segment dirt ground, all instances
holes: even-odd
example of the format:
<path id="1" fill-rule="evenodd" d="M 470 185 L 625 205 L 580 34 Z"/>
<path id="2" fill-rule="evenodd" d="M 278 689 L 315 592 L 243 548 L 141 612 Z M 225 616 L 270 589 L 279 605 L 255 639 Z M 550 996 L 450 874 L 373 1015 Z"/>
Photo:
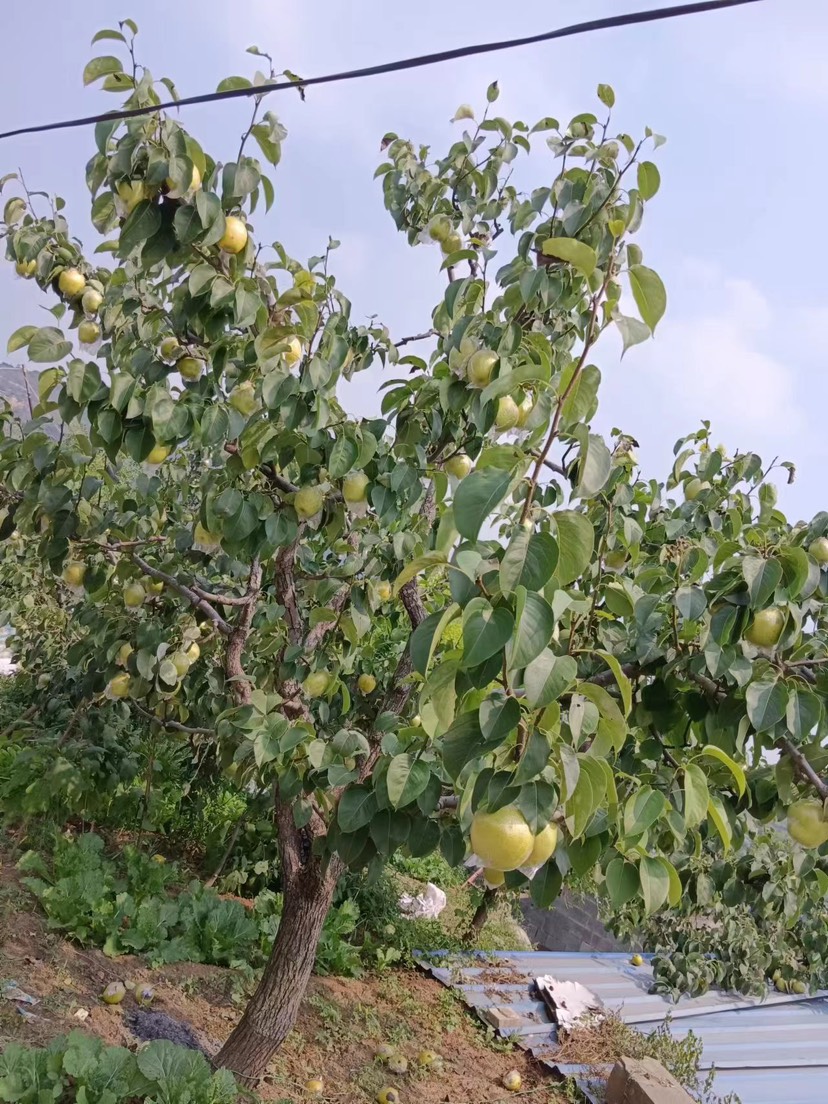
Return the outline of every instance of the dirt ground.
<path id="1" fill-rule="evenodd" d="M 313 978 L 296 1027 L 274 1062 L 259 1092 L 267 1100 L 288 1104 L 307 1099 L 302 1087 L 309 1078 L 322 1078 L 326 1090 L 321 1100 L 369 1104 L 384 1085 L 398 1088 L 404 1104 L 502 1104 L 517 1097 L 501 1087 L 504 1074 L 517 1068 L 524 1084 L 518 1099 L 529 1104 L 559 1103 L 564 1099 L 544 1072 L 526 1055 L 493 1036 L 445 987 L 416 971 L 395 969 L 360 979 Z M 11 1041 L 38 1046 L 75 1028 L 97 1035 L 108 1043 L 133 1047 L 140 1045 L 126 1023 L 136 1005 L 130 992 L 120 1006 L 104 1006 L 99 995 L 109 982 L 119 980 L 154 986 L 154 1008 L 192 1027 L 208 1053 L 214 1053 L 238 1020 L 246 997 L 243 979 L 233 970 L 184 963 L 153 970 L 137 957 L 108 958 L 98 951 L 76 947 L 49 930 L 13 866 L 0 860 L 0 984 L 13 978 L 23 990 L 39 998 L 32 1020 L 21 1017 L 12 1002 L 0 999 L 0 1049 Z M 409 1073 L 393 1077 L 374 1056 L 379 1045 L 390 1044 L 409 1059 Z M 443 1072 L 422 1074 L 416 1068 L 416 1055 L 423 1049 L 436 1050 L 444 1059 Z"/>

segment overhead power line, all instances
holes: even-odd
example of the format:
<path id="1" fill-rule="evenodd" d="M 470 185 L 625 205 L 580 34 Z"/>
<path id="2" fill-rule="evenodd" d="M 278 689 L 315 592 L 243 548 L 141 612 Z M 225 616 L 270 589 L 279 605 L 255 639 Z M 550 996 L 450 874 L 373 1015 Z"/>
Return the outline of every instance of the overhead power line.
<path id="1" fill-rule="evenodd" d="M 103 113 L 85 117 L 18 128 L 0 134 L 0 140 L 16 136 L 81 127 L 107 121 L 133 118 L 156 113 L 161 110 L 233 99 L 258 97 L 271 93 L 382 75 L 564 38 L 601 30 L 655 22 L 683 16 L 715 11 L 761 2 L 763 0 L 702 0 L 692 3 L 595 19 L 535 35 L 459 48 L 292 82 L 274 83 L 185 97 L 151 106 Z"/>

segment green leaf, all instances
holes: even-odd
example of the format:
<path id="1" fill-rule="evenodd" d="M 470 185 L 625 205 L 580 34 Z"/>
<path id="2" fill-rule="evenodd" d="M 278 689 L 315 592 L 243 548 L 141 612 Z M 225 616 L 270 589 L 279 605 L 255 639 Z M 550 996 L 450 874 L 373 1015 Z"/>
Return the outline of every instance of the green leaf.
<path id="1" fill-rule="evenodd" d="M 640 861 L 639 870 L 642 897 L 644 901 L 646 914 L 650 915 L 659 909 L 667 902 L 670 891 L 670 877 L 661 860 L 650 856 L 643 856 Z"/>
<path id="2" fill-rule="evenodd" d="M 593 776 L 586 768 L 586 760 L 579 759 L 581 768 L 574 789 L 567 797 L 564 803 L 567 827 L 573 838 L 577 838 L 583 834 L 600 804 L 603 794 L 600 789 L 596 792 Z"/>
<path id="3" fill-rule="evenodd" d="M 647 200 L 653 197 L 658 191 L 660 184 L 660 173 L 656 165 L 650 161 L 640 162 L 637 168 L 637 180 L 639 193 L 642 199 Z"/>
<path id="4" fill-rule="evenodd" d="M 123 66 L 121 62 L 117 57 L 111 56 L 101 56 L 92 59 L 88 62 L 83 72 L 83 84 L 88 85 L 101 78 L 110 74 L 119 73 L 123 72 Z"/>
<path id="5" fill-rule="evenodd" d="M 480 529 L 506 494 L 512 480 L 511 472 L 493 468 L 481 470 L 475 470 L 460 482 L 454 496 L 454 506 L 455 524 L 460 535 L 472 541 L 477 539 Z"/>
<path id="6" fill-rule="evenodd" d="M 679 905 L 682 899 L 683 893 L 683 889 L 681 881 L 677 871 L 671 862 L 661 855 L 657 860 L 662 866 L 667 874 L 669 882 L 668 899 L 670 906 L 675 907 Z"/>
<path id="7" fill-rule="evenodd" d="M 684 803 L 683 814 L 686 825 L 692 828 L 702 823 L 707 818 L 709 795 L 707 780 L 705 773 L 699 766 L 693 763 L 689 763 L 684 766 Z"/>
<path id="8" fill-rule="evenodd" d="M 252 88 L 252 82 L 247 78 L 240 76 L 230 76 L 220 81 L 215 91 L 219 92 Z"/>
<path id="9" fill-rule="evenodd" d="M 427 617 L 417 628 L 411 636 L 410 649 L 413 664 L 415 669 L 425 677 L 437 646 L 444 630 L 461 609 L 455 602 L 443 611 L 439 611 Z"/>
<path id="10" fill-rule="evenodd" d="M 531 533 L 521 527 L 514 535 L 504 555 L 500 568 L 500 590 L 507 595 L 513 592 L 518 585 L 523 586 L 530 591 L 540 590 L 551 577 L 555 570 L 558 560 L 558 546 L 553 537 L 546 533 Z"/>
<path id="11" fill-rule="evenodd" d="M 761 680 L 751 683 L 748 687 L 746 693 L 746 705 L 748 718 L 758 733 L 772 728 L 785 716 L 788 699 L 788 694 L 784 684 L 776 680 L 772 681 Z"/>
<path id="12" fill-rule="evenodd" d="M 336 440 L 331 451 L 328 469 L 332 478 L 341 478 L 353 470 L 359 455 L 359 447 L 357 443 L 345 434 L 341 434 Z"/>
<path id="13" fill-rule="evenodd" d="M 783 566 L 785 581 L 790 597 L 795 598 L 801 593 L 808 579 L 810 563 L 807 555 L 803 548 L 792 546 L 779 551 L 779 556 Z"/>
<path id="14" fill-rule="evenodd" d="M 558 511 L 551 516 L 557 531 L 559 559 L 554 573 L 561 586 L 566 586 L 579 577 L 590 562 L 594 546 L 594 530 L 588 518 L 582 514 L 571 511 Z"/>
<path id="15" fill-rule="evenodd" d="M 577 663 L 570 655 L 557 656 L 547 648 L 525 668 L 524 675 L 525 702 L 532 708 L 543 708 L 558 698 L 573 685 L 577 676 Z"/>
<path id="16" fill-rule="evenodd" d="M 623 746 L 626 738 L 627 728 L 623 715 L 616 702 L 604 688 L 589 682 L 582 682 L 577 685 L 577 692 L 591 701 L 596 705 L 601 715 L 598 728 L 599 734 L 603 733 L 618 753 Z"/>
<path id="17" fill-rule="evenodd" d="M 72 349 L 72 343 L 65 340 L 63 332 L 55 327 L 45 327 L 37 329 L 28 342 L 28 359 L 35 363 L 49 363 L 63 359 Z"/>
<path id="18" fill-rule="evenodd" d="M 432 670 L 421 692 L 420 703 L 421 713 L 428 706 L 432 709 L 440 731 L 446 731 L 454 721 L 457 694 L 455 683 L 459 665 L 456 660 L 440 663 Z M 434 735 L 433 731 L 429 727 L 429 734 Z"/>
<path id="19" fill-rule="evenodd" d="M 637 792 L 629 797 L 624 807 L 624 834 L 628 837 L 636 837 L 641 835 L 651 827 L 663 814 L 665 807 L 665 798 L 661 793 L 648 786 L 642 786 Z"/>
<path id="20" fill-rule="evenodd" d="M 607 651 L 596 649 L 593 653 L 602 658 L 613 673 L 621 695 L 625 718 L 629 715 L 632 705 L 632 688 L 629 678 L 625 675 L 618 659 Z"/>
<path id="21" fill-rule="evenodd" d="M 542 253 L 546 256 L 550 256 L 565 261 L 577 269 L 586 277 L 591 276 L 597 264 L 597 255 L 591 247 L 584 243 L 572 238 L 556 237 L 545 240 L 542 245 Z"/>
<path id="22" fill-rule="evenodd" d="M 538 779 L 523 785 L 516 803 L 534 834 L 538 833 L 548 825 L 557 807 L 557 792 L 554 786 L 547 782 Z"/>
<path id="23" fill-rule="evenodd" d="M 821 700 L 813 691 L 804 688 L 790 687 L 786 713 L 786 723 L 788 730 L 795 740 L 800 741 L 807 739 L 820 721 L 823 713 Z"/>
<path id="24" fill-rule="evenodd" d="M 613 89 L 609 84 L 599 83 L 597 87 L 597 95 L 600 101 L 606 106 L 611 109 L 615 103 L 615 94 Z"/>
<path id="25" fill-rule="evenodd" d="M 67 381 L 67 390 L 72 399 L 79 404 L 86 405 L 100 387 L 101 381 L 99 369 L 94 362 L 83 362 L 79 360 L 73 360 L 70 365 Z"/>
<path id="26" fill-rule="evenodd" d="M 7 352 L 11 353 L 27 346 L 34 334 L 38 332 L 38 326 L 27 325 L 18 328 L 9 338 L 7 344 Z"/>
<path id="27" fill-rule="evenodd" d="M 747 556 L 742 561 L 742 572 L 748 586 L 752 607 L 760 609 L 764 608 L 769 602 L 782 578 L 782 566 L 776 559 L 766 559 L 755 556 Z"/>
<path id="28" fill-rule="evenodd" d="M 276 715 L 271 715 L 268 719 L 266 725 L 259 731 L 253 744 L 254 758 L 259 768 L 276 759 L 281 752 L 280 741 L 290 727 L 286 718 Z"/>
<path id="29" fill-rule="evenodd" d="M 632 900 L 638 892 L 640 887 L 640 881 L 638 869 L 634 864 L 627 862 L 622 857 L 616 857 L 609 863 L 606 873 L 606 884 L 608 893 L 613 906 L 618 908 Z"/>
<path id="30" fill-rule="evenodd" d="M 697 621 L 702 615 L 707 607 L 706 597 L 703 590 L 697 586 L 682 586 L 676 591 L 675 604 L 682 617 L 688 621 Z"/>
<path id="31" fill-rule="evenodd" d="M 409 754 L 400 754 L 393 757 L 386 773 L 386 784 L 389 800 L 393 808 L 401 808 L 411 803 L 425 790 L 431 776 L 429 765 Z"/>
<path id="32" fill-rule="evenodd" d="M 586 439 L 585 447 L 580 449 L 578 468 L 578 483 L 574 493 L 579 497 L 585 499 L 593 497 L 604 487 L 609 477 L 612 466 L 612 459 L 611 454 L 602 437 L 594 434 L 589 434 Z"/>
<path id="33" fill-rule="evenodd" d="M 532 901 L 538 908 L 548 909 L 560 893 L 563 882 L 563 877 L 554 859 L 550 858 L 547 862 L 535 875 L 531 880 L 529 888 Z"/>
<path id="34" fill-rule="evenodd" d="M 723 843 L 725 851 L 729 851 L 732 841 L 732 833 L 728 816 L 724 805 L 722 801 L 717 795 L 712 794 L 709 796 L 708 809 L 708 815 L 713 823 Z"/>
<path id="35" fill-rule="evenodd" d="M 337 814 L 337 822 L 343 832 L 352 833 L 369 824 L 371 820 L 377 811 L 377 803 L 374 791 L 363 785 L 348 787 L 340 799 Z"/>
<path id="36" fill-rule="evenodd" d="M 369 830 L 370 836 L 380 854 L 388 856 L 392 854 L 406 843 L 409 835 L 411 821 L 407 815 L 387 809 L 383 809 L 378 812 L 372 820 Z"/>
<path id="37" fill-rule="evenodd" d="M 150 200 L 143 200 L 129 214 L 121 230 L 119 241 L 119 253 L 122 257 L 126 256 L 156 233 L 161 225 L 162 217 L 160 208 Z"/>
<path id="38" fill-rule="evenodd" d="M 666 309 L 666 292 L 660 277 L 652 270 L 642 265 L 638 264 L 629 267 L 629 277 L 632 294 L 642 318 L 653 333 L 658 323 L 663 316 Z"/>
<path id="39" fill-rule="evenodd" d="M 744 796 L 746 789 L 746 779 L 743 768 L 737 763 L 726 753 L 716 745 L 707 745 L 699 754 L 716 760 L 727 768 L 732 775 L 735 781 L 739 797 Z"/>
<path id="40" fill-rule="evenodd" d="M 479 597 L 468 603 L 463 614 L 463 643 L 464 653 L 461 666 L 465 668 L 475 667 L 502 649 L 510 638 L 514 627 L 514 619 L 511 611 L 503 607 L 493 609 L 485 598 Z"/>
<path id="41" fill-rule="evenodd" d="M 548 361 L 542 364 L 528 363 L 517 367 L 509 371 L 504 371 L 495 379 L 490 382 L 481 393 L 481 403 L 485 404 L 501 396 L 515 391 L 518 386 L 526 383 L 537 382 L 547 383 L 550 378 L 550 370 Z M 514 469 L 516 458 L 512 449 L 512 457 L 507 466 Z M 502 464 L 493 464 L 490 466 L 505 466 Z M 478 470 L 481 464 L 478 460 Z M 499 447 L 495 446 L 490 452 Z"/>
<path id="42" fill-rule="evenodd" d="M 439 566 L 444 568 L 448 566 L 448 562 L 444 553 L 435 551 L 430 551 L 410 561 L 397 576 L 394 583 L 394 594 L 397 595 L 403 586 L 429 567 Z"/>
<path id="43" fill-rule="evenodd" d="M 175 233 L 178 241 L 185 245 L 194 241 L 200 236 L 204 229 L 195 204 L 184 204 L 179 207 L 174 216 L 173 223 Z"/>
<path id="44" fill-rule="evenodd" d="M 515 698 L 502 694 L 496 697 L 489 697 L 481 703 L 478 716 L 481 732 L 486 742 L 501 743 L 512 732 L 517 728 L 521 715 L 520 706 Z"/>
<path id="45" fill-rule="evenodd" d="M 122 33 L 113 29 L 102 29 L 95 34 L 90 42 L 93 46 L 97 41 L 108 40 L 114 40 L 126 43 L 126 39 Z"/>
<path id="46" fill-rule="evenodd" d="M 196 297 L 207 292 L 212 285 L 217 276 L 215 269 L 207 263 L 202 263 L 195 266 L 191 271 L 188 280 L 188 289 L 191 296 Z"/>
<path id="47" fill-rule="evenodd" d="M 613 319 L 622 337 L 622 357 L 628 349 L 649 339 L 651 335 L 650 328 L 637 318 L 615 314 Z"/>
<path id="48" fill-rule="evenodd" d="M 443 764 L 450 776 L 455 779 L 467 763 L 497 746 L 497 741 L 487 744 L 483 739 L 476 710 L 459 715 L 440 741 Z"/>
<path id="49" fill-rule="evenodd" d="M 546 733 L 536 728 L 531 730 L 520 757 L 514 776 L 515 785 L 522 785 L 537 778 L 549 763 L 550 751 L 549 739 Z"/>
<path id="50" fill-rule="evenodd" d="M 509 668 L 513 670 L 524 668 L 541 654 L 549 642 L 555 629 L 555 619 L 552 609 L 543 597 L 537 593 L 520 588 L 518 592 L 518 615 L 512 643 L 507 656 Z"/>

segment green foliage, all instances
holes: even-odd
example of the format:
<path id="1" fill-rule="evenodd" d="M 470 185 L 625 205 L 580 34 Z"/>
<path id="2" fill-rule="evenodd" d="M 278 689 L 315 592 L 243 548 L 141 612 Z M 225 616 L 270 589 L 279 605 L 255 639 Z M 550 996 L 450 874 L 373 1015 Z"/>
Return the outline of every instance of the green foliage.
<path id="1" fill-rule="evenodd" d="M 657 990 L 677 1000 L 682 993 L 701 994 L 713 985 L 741 993 L 764 995 L 770 984 L 785 992 L 795 983 L 813 991 L 828 987 L 828 860 L 791 845 L 778 830 L 749 837 L 742 852 L 734 856 L 711 843 L 699 853 L 686 854 L 676 860 L 682 884 L 680 905 L 647 918 L 638 904 L 605 910 L 605 918 L 618 935 L 641 942 L 656 955 L 652 962 Z"/>
<path id="2" fill-rule="evenodd" d="M 122 1047 L 106 1046 L 97 1038 L 76 1031 L 54 1041 L 44 1048 L 31 1048 L 10 1043 L 0 1054 L 0 1100 L 16 1104 L 39 1104 L 47 1098 L 57 1104 L 67 1104 L 71 1101 L 86 1101 L 90 1104 L 117 1104 L 141 1099 L 173 1104 L 235 1104 L 239 1091 L 233 1076 L 226 1070 L 213 1071 L 203 1054 L 163 1041 L 153 1041 L 135 1053 Z"/>
<path id="3" fill-rule="evenodd" d="M 594 870 L 616 906 L 653 913 L 680 902 L 686 842 L 739 852 L 749 815 L 767 821 L 821 780 L 828 685 L 828 573 L 809 549 L 828 529 L 828 514 L 791 526 L 758 455 L 712 448 L 708 424 L 678 443 L 673 469 L 662 482 L 640 478 L 632 436 L 594 432 L 601 381 L 593 350 L 603 332 L 616 326 L 626 349 L 653 334 L 666 310 L 666 290 L 635 239 L 661 180 L 650 154 L 664 141 L 648 129 L 640 141 L 612 130 L 613 90 L 601 85 L 601 113 L 527 123 L 486 113 L 441 154 L 388 132 L 377 174 L 388 213 L 413 247 L 431 248 L 447 281 L 430 316 L 423 356 L 406 352 L 381 324 L 359 325 L 333 273 L 337 241 L 303 263 L 278 243 L 259 248 L 254 223 L 275 198 L 269 171 L 248 145 L 277 167 L 286 133 L 272 113 L 256 119 L 234 159 L 205 151 L 176 118 L 159 113 L 98 124 L 87 170 L 94 226 L 105 239 L 92 254 L 72 235 L 59 197 L 47 211 L 16 184 L 2 224 L 8 261 L 29 264 L 57 325 L 19 327 L 11 345 L 43 365 L 34 416 L 23 426 L 8 408 L 0 412 L 0 538 L 4 543 L 3 605 L 40 671 L 51 656 L 66 670 L 76 708 L 108 701 L 114 718 L 141 715 L 186 738 L 240 790 L 273 797 L 288 891 L 381 863 L 401 850 L 463 862 L 473 815 L 514 803 L 536 833 L 554 819 L 562 831 L 557 853 L 539 870 L 509 871 L 507 884 L 548 905 L 567 877 Z M 131 78 L 110 55 L 87 65 L 85 80 L 128 95 L 128 106 L 156 105 L 164 91 L 142 65 Z M 375 364 L 398 368 L 373 419 L 348 415 L 336 388 Z M 516 161 L 552 155 L 531 192 L 511 183 Z M 37 581 L 57 630 L 27 609 L 21 579 Z M 101 327 L 100 344 L 75 350 L 73 333 L 89 312 Z M 770 781 L 761 763 L 769 750 L 780 750 L 791 772 Z M 460 479 L 446 465 L 462 454 L 474 469 Z M 83 282 L 102 298 L 91 312 L 80 295 Z M 359 688 L 362 673 L 377 678 L 370 693 Z"/>
<path id="4" fill-rule="evenodd" d="M 109 955 L 141 954 L 157 965 L 183 961 L 256 969 L 266 961 L 280 924 L 282 895 L 265 890 L 256 897 L 250 910 L 237 900 L 228 900 L 194 880 L 182 889 L 178 867 L 128 845 L 115 860 L 106 855 L 102 838 L 92 832 L 75 837 L 57 836 L 48 864 L 34 851 L 27 852 L 17 865 L 28 875 L 23 882 L 36 895 L 48 918 L 49 926 L 83 944 L 99 946 Z M 360 916 L 360 904 L 346 897 L 329 913 L 318 948 L 316 969 L 319 973 L 357 976 L 363 969 L 363 949 L 348 938 L 356 933 Z M 374 965 L 376 955 L 371 947 L 368 961 Z"/>
<path id="5" fill-rule="evenodd" d="M 279 926 L 280 900 L 273 892 L 259 895 L 251 912 L 240 902 L 227 900 L 195 880 L 179 892 L 180 875 L 176 866 L 127 846 L 116 860 L 106 857 L 103 839 L 91 832 L 73 839 L 57 838 L 49 865 L 36 852 L 28 851 L 19 862 L 20 869 L 33 876 L 23 880 L 39 900 L 51 926 L 79 943 L 100 946 L 106 955 L 142 954 L 152 963 L 195 962 L 238 967 L 263 965 Z M 360 955 L 353 947 L 339 948 L 338 943 L 355 928 L 354 907 L 332 911 L 320 954 L 320 968 L 322 973 L 354 973 Z"/>
<path id="6" fill-rule="evenodd" d="M 563 1043 L 562 1063 L 609 1066 L 622 1057 L 637 1059 L 652 1058 L 664 1066 L 699 1104 L 741 1104 L 735 1093 L 721 1097 L 714 1091 L 715 1069 L 703 1075 L 701 1069 L 703 1043 L 691 1030 L 679 1040 L 671 1032 L 669 1019 L 650 1032 L 643 1033 L 615 1014 L 606 1014 L 600 1022 L 576 1027 L 567 1036 Z M 573 1100 L 582 1098 L 582 1094 L 576 1091 Z"/>

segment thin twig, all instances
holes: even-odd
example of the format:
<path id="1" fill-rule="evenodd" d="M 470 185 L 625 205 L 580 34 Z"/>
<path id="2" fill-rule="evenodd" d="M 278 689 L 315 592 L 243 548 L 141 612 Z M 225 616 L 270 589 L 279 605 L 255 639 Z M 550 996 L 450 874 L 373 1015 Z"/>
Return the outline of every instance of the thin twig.
<path id="1" fill-rule="evenodd" d="M 608 258 L 606 274 L 600 288 L 592 297 L 589 319 L 584 339 L 584 345 L 579 359 L 568 384 L 559 398 L 547 438 L 541 451 L 536 460 L 527 491 L 521 515 L 522 522 L 528 518 L 541 470 L 554 441 L 557 437 L 565 403 L 577 383 L 596 336 L 595 331 L 599 306 L 613 272 L 614 266 L 614 254 Z"/>
<path id="2" fill-rule="evenodd" d="M 437 335 L 437 330 L 431 329 L 419 334 L 408 336 L 392 343 L 397 347 L 400 347 L 413 342 L 424 340 Z"/>
<path id="3" fill-rule="evenodd" d="M 106 542 L 88 538 L 74 539 L 73 543 L 78 545 L 91 546 L 96 546 L 106 550 L 117 551 L 154 544 L 159 544 L 165 542 L 167 538 L 160 535 L 148 538 L 123 541 L 110 541 Z"/>
<path id="4" fill-rule="evenodd" d="M 34 717 L 39 711 L 39 706 L 33 704 L 23 713 L 19 716 L 11 723 L 0 732 L 0 741 L 9 736 L 19 726 Z"/>
<path id="5" fill-rule="evenodd" d="M 29 385 L 27 370 L 24 364 L 20 365 L 24 381 L 25 388 L 29 410 L 30 418 L 34 418 L 32 398 Z"/>
<path id="6" fill-rule="evenodd" d="M 271 464 L 261 464 L 261 469 L 272 485 L 285 494 L 292 494 L 298 491 L 300 488 L 279 474 Z M 232 455 L 238 454 L 239 450 L 238 445 L 233 442 L 225 442 L 224 450 Z"/>
<path id="7" fill-rule="evenodd" d="M 131 705 L 142 715 L 153 724 L 170 730 L 184 733 L 188 735 L 192 735 L 215 736 L 214 730 L 203 728 L 188 726 L 176 721 L 157 717 L 156 715 L 143 708 L 138 702 L 132 700 Z"/>
<path id="8" fill-rule="evenodd" d="M 237 820 L 232 832 L 226 848 L 216 868 L 211 876 L 205 881 L 205 886 L 210 887 L 214 886 L 217 880 L 220 876 L 234 849 L 238 840 L 242 826 L 247 814 L 246 810 Z"/>

